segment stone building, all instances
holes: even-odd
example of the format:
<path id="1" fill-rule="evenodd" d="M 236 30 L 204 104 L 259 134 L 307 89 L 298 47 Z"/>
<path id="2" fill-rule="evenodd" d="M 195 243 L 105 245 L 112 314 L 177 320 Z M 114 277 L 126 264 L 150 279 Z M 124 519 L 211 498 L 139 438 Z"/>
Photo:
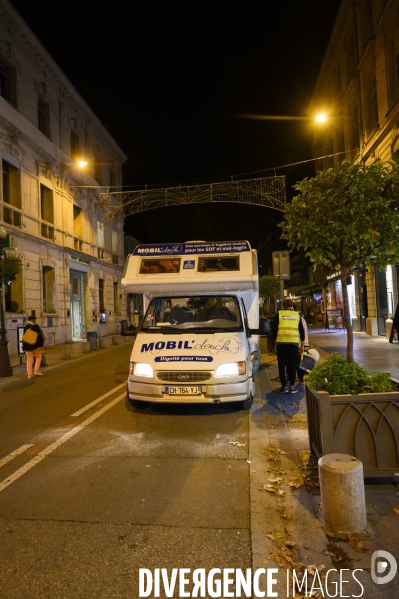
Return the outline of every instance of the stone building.
<path id="1" fill-rule="evenodd" d="M 399 160 L 399 3 L 395 0 L 342 0 L 311 102 L 311 110 L 314 115 L 324 113 L 327 117 L 326 122 L 320 126 L 314 137 L 314 156 L 325 157 L 316 162 L 317 170 L 328 169 L 344 158 L 350 161 L 371 164 L 378 161 Z M 348 282 L 352 316 L 355 330 L 360 330 L 372 335 L 385 335 L 385 321 L 394 310 L 399 298 L 398 287 L 398 265 L 388 265 L 386 270 L 376 264 L 366 269 L 359 264 L 359 270 L 355 271 Z M 324 303 L 332 308 L 341 307 L 342 295 L 338 278 L 340 274 L 325 270 L 319 274 L 324 284 Z"/>
<path id="2" fill-rule="evenodd" d="M 109 188 L 116 192 L 122 183 L 121 165 L 127 159 L 121 149 L 13 7 L 7 0 L 0 0 L 0 156 L 2 164 L 2 175 L 0 185 L 0 224 L 6 228 L 10 245 L 18 249 L 22 262 L 22 271 L 12 285 L 4 285 L 2 290 L 5 307 L 10 354 L 17 351 L 16 327 L 26 321 L 26 316 L 34 312 L 46 336 L 46 344 L 60 344 L 86 338 L 87 333 L 96 331 L 99 337 L 118 332 L 120 320 L 126 317 L 126 297 L 120 286 L 123 267 L 123 214 L 111 222 L 103 221 L 99 203 L 99 194 Z M 84 168 L 79 168 L 78 161 L 88 162 Z"/>

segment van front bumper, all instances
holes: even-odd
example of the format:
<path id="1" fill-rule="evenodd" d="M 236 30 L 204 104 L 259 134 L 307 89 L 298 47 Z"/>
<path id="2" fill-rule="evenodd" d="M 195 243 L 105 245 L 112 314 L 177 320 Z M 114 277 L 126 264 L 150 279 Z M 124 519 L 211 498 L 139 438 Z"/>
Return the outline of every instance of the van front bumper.
<path id="1" fill-rule="evenodd" d="M 194 395 L 169 395 L 165 393 L 165 385 L 137 382 L 128 380 L 128 394 L 130 399 L 159 403 L 215 403 L 241 401 L 246 400 L 251 392 L 252 379 L 248 379 L 237 383 L 211 384 L 197 384 L 203 388 L 202 393 Z"/>

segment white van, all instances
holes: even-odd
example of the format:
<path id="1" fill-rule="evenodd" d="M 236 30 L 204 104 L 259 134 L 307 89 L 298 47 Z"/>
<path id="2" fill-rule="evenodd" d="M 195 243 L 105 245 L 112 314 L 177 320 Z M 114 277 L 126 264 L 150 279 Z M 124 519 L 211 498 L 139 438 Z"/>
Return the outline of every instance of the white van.
<path id="1" fill-rule="evenodd" d="M 122 284 L 129 293 L 144 294 L 144 315 L 132 349 L 127 391 L 128 400 L 136 408 L 146 407 L 149 402 L 176 403 L 204 403 L 239 402 L 242 409 L 250 409 L 255 392 L 254 375 L 258 371 L 260 360 L 259 335 L 268 333 L 268 319 L 259 319 L 259 305 L 257 255 L 247 241 L 209 243 L 191 242 L 181 244 L 139 245 L 127 259 Z"/>

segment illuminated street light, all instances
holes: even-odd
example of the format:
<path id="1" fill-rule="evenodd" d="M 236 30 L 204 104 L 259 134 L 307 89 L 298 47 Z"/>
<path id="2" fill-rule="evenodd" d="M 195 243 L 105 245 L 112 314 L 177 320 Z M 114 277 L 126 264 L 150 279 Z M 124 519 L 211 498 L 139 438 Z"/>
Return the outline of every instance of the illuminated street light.
<path id="1" fill-rule="evenodd" d="M 332 125 L 338 121 L 344 123 L 357 128 L 360 138 L 360 153 L 363 154 L 363 150 L 365 146 L 365 137 L 359 124 L 352 122 L 338 116 L 328 116 L 324 113 L 319 113 L 314 117 L 316 122 L 320 124 L 330 124 Z"/>
<path id="2" fill-rule="evenodd" d="M 87 166 L 87 161 L 86 161 L 82 159 L 77 161 L 70 165 L 62 165 L 60 170 L 57 175 L 57 184 L 58 186 L 60 182 L 60 178 L 61 174 L 72 169 L 75 165 L 76 166 L 80 168 L 83 168 Z"/>

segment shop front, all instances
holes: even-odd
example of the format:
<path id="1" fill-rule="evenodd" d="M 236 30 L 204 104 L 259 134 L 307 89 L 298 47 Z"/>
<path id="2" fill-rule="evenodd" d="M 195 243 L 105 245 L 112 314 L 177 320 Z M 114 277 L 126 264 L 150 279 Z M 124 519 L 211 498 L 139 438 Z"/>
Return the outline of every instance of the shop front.
<path id="1" fill-rule="evenodd" d="M 322 306 L 326 311 L 326 326 L 328 329 L 329 323 L 334 322 L 338 319 L 341 324 L 339 328 L 343 328 L 344 307 L 343 290 L 340 271 L 331 271 L 324 274 L 325 282 L 323 285 L 323 297 L 321 301 Z M 355 279 L 353 275 L 348 275 L 345 280 L 348 298 L 350 320 L 352 325 L 357 318 L 355 285 Z"/>

